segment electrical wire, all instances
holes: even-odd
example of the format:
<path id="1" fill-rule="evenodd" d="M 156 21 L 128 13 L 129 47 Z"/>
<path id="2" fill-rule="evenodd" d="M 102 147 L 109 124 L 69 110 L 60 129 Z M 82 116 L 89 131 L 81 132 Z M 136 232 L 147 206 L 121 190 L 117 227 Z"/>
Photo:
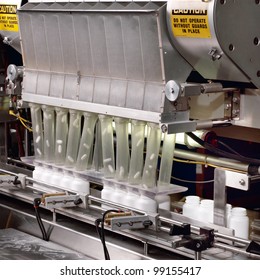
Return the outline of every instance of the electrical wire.
<path id="1" fill-rule="evenodd" d="M 260 159 L 251 158 L 236 154 L 224 151 L 215 147 L 212 145 L 202 140 L 193 133 L 191 132 L 186 132 L 186 134 L 196 142 L 202 146 L 209 151 L 220 156 L 225 156 L 223 157 L 229 158 L 240 161 L 253 164 L 260 165 Z"/>
<path id="2" fill-rule="evenodd" d="M 115 212 L 117 213 L 120 212 L 119 210 L 111 209 L 108 210 L 103 213 L 101 220 L 100 218 L 95 220 L 95 224 L 97 232 L 102 244 L 105 258 L 105 260 L 110 260 L 110 256 L 106 245 L 105 236 L 104 223 L 105 225 L 105 218 L 108 213 Z M 101 227 L 98 226 L 101 224 Z"/>
<path id="3" fill-rule="evenodd" d="M 174 161 L 187 164 L 197 164 L 204 165 L 206 167 L 218 168 L 219 166 L 205 162 L 195 161 L 189 160 L 185 160 L 174 158 L 173 159 Z M 225 170 L 234 172 L 243 173 L 244 173 L 243 171 L 235 169 L 224 167 L 220 167 L 223 168 Z"/>
<path id="4" fill-rule="evenodd" d="M 38 210 L 39 206 L 41 203 L 41 199 L 39 198 L 35 198 L 34 201 L 33 205 L 34 205 L 35 212 L 37 221 L 40 228 L 42 234 L 43 240 L 48 241 L 49 239 L 46 231 L 41 218 L 40 213 Z"/>
<path id="5" fill-rule="evenodd" d="M 27 125 L 30 124 L 31 124 L 31 122 L 25 119 L 18 114 L 20 113 L 16 114 L 11 110 L 9 110 L 9 114 L 17 118 L 26 129 L 31 132 L 33 131 L 31 127 Z"/>
<path id="6" fill-rule="evenodd" d="M 200 181 L 185 180 L 185 179 L 178 178 L 174 176 L 170 177 L 178 181 L 187 183 L 200 184 L 204 184 L 213 183 L 214 181 L 214 179 L 210 180 Z"/>
<path id="7" fill-rule="evenodd" d="M 237 155 L 242 156 L 241 154 L 236 151 L 228 145 L 222 141 L 218 139 L 217 142 L 217 143 L 221 145 L 231 152 Z"/>

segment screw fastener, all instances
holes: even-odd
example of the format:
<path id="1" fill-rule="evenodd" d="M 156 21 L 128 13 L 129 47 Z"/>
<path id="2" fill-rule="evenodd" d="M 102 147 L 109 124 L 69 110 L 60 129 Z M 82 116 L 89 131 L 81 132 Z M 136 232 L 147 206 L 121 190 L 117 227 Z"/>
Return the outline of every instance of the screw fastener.
<path id="1" fill-rule="evenodd" d="M 164 133 L 166 133 L 168 130 L 167 125 L 163 124 L 161 127 L 161 131 Z"/>

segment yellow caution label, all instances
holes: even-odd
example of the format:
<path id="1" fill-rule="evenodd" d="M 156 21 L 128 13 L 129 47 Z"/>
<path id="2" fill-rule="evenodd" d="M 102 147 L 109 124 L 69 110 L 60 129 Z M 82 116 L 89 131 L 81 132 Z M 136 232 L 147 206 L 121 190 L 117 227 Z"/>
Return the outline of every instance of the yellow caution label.
<path id="1" fill-rule="evenodd" d="M 17 11 L 17 5 L 14 5 L 0 4 L 0 30 L 5 31 L 9 31 L 18 32 L 19 28 L 18 25 L 18 21 L 16 13 Z"/>
<path id="2" fill-rule="evenodd" d="M 210 27 L 209 28 L 208 15 L 207 10 L 185 9 L 173 9 L 172 12 L 171 17 L 172 29 L 174 36 L 179 37 L 205 38 L 211 38 Z"/>

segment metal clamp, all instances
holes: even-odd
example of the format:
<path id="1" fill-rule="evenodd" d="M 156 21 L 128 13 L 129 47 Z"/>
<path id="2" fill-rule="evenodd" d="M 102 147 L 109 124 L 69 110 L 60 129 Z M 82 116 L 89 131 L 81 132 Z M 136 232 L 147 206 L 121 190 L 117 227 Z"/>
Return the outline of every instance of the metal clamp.
<path id="1" fill-rule="evenodd" d="M 111 219 L 111 229 L 114 230 L 133 229 L 142 229 L 147 228 L 154 225 L 154 223 L 151 218 L 147 215 L 137 215 L 139 216 L 134 216 L 116 217 Z"/>
<path id="2" fill-rule="evenodd" d="M 55 195 L 55 194 L 51 196 L 46 196 L 44 199 L 44 204 L 47 209 L 51 209 L 69 207 L 74 207 L 84 202 L 82 200 L 80 197 L 80 195 Z"/>

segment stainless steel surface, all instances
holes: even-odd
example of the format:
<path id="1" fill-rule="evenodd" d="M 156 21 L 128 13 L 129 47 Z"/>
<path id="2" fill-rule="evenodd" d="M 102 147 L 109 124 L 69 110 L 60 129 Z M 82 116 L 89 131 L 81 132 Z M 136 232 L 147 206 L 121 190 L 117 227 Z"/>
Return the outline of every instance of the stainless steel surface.
<path id="1" fill-rule="evenodd" d="M 226 213 L 226 174 L 225 170 L 219 168 L 215 168 L 214 173 L 214 196 L 213 194 L 214 202 L 214 215 L 213 219 L 215 224 L 223 226 L 227 226 Z"/>
<path id="2" fill-rule="evenodd" d="M 219 1 L 215 1 L 215 26 L 218 40 L 223 50 L 229 57 L 245 74 L 254 85 L 258 88 L 260 87 L 260 69 L 258 63 L 260 59 L 259 44 L 259 30 L 257 27 L 260 23 L 259 14 L 260 10 L 259 1 L 241 0 L 239 1 L 227 1 L 223 4 Z M 239 36 L 237 36 L 236 32 L 239 32 Z M 231 12 L 233 16 L 229 16 Z"/>
<path id="3" fill-rule="evenodd" d="M 0 229 L 0 259 L 3 260 L 87 260 L 92 259 L 89 257 L 64 247 L 53 242 L 48 242 L 41 239 L 17 230 L 10 228 L 6 229 Z"/>
<path id="4" fill-rule="evenodd" d="M 242 65 L 236 66 L 236 60 L 234 63 L 234 57 L 229 55 L 232 51 L 228 50 L 230 44 L 233 44 L 229 34 L 237 34 L 236 31 L 241 29 L 242 35 L 248 29 L 236 24 L 241 21 L 229 16 L 231 7 L 233 7 L 245 16 L 249 16 L 253 20 L 249 23 L 248 27 L 260 18 L 256 14 L 259 7 L 254 2 L 248 1 L 240 1 L 234 5 L 226 5 L 226 0 L 222 6 L 221 1 L 214 0 L 212 1 L 192 1 L 172 0 L 167 3 L 167 22 L 171 38 L 176 48 L 203 77 L 209 79 L 226 80 L 231 81 L 250 82 L 249 73 L 244 74 L 248 66 L 248 61 Z M 257 49 L 253 44 L 253 35 L 251 39 L 247 39 L 247 47 L 251 43 L 250 48 L 253 51 L 252 56 L 252 62 L 259 61 L 259 52 L 257 55 Z M 257 70 L 251 77 L 254 81 L 256 86 L 259 85 L 259 78 L 255 79 Z M 245 36 L 236 36 L 236 40 L 237 45 L 243 41 Z M 254 9 L 254 16 L 252 16 L 250 10 Z M 238 56 L 242 53 L 234 51 Z M 227 30 L 224 26 L 228 26 L 229 32 Z M 222 19 L 225 17 L 225 25 Z M 248 6 L 244 10 L 243 6 Z M 220 36 L 223 40 L 218 40 Z M 247 50 L 244 44 L 244 50 Z M 244 3 L 242 6 L 240 2 Z M 238 29 L 234 26 L 240 27 Z M 252 27 L 252 30 L 256 29 Z"/>
<path id="5" fill-rule="evenodd" d="M 175 152 L 175 157 L 183 159 L 187 159 L 197 161 L 204 162 L 210 164 L 216 165 L 222 167 L 230 168 L 244 172 L 247 172 L 248 170 L 249 165 L 246 163 L 239 162 L 227 160 L 226 159 L 215 156 L 202 154 L 191 151 L 176 149 Z"/>
<path id="6" fill-rule="evenodd" d="M 165 32 L 167 32 L 163 16 L 165 12 L 165 3 L 135 3 L 135 10 L 132 4 L 115 3 L 103 4 L 72 3 L 68 6 L 56 3 L 54 10 L 52 4 L 45 3 L 44 8 L 37 9 L 38 4 L 24 5 L 19 11 L 19 18 L 24 62 L 26 66 L 24 78 L 23 99 L 27 101 L 82 110 L 86 108 L 91 112 L 102 113 L 155 122 L 159 122 L 164 105 L 165 71 L 170 76 L 186 80 L 191 68 L 188 65 L 170 45 Z M 166 55 L 168 60 L 178 61 L 178 66 L 165 69 Z M 183 71 L 178 70 L 182 67 Z"/>
<path id="7" fill-rule="evenodd" d="M 245 94 L 240 96 L 240 118 L 239 120 L 235 120 L 235 125 L 247 127 L 251 128 L 255 128 L 259 130 L 260 128 L 259 122 L 256 121 L 259 117 L 259 108 L 258 104 L 260 96 L 260 91 L 258 88 L 257 90 L 253 89 L 245 89 Z M 251 135 L 251 138 L 253 138 L 253 135 Z M 258 139 L 258 136 L 254 138 Z M 253 140 L 256 141 L 258 140 Z"/>
<path id="8" fill-rule="evenodd" d="M 226 171 L 226 186 L 235 188 L 246 191 L 249 190 L 250 184 L 250 176 L 247 174 L 239 173 L 231 171 Z"/>
<path id="9" fill-rule="evenodd" d="M 44 225 L 47 231 L 50 230 L 50 243 L 57 248 L 66 248 L 67 252 L 73 252 L 82 258 L 83 256 L 87 259 L 103 259 L 102 245 L 96 232 L 95 227 L 90 227 L 85 224 L 83 228 L 81 224 L 73 223 L 72 219 L 67 221 L 61 217 L 56 223 L 51 222 L 43 218 Z M 21 232 L 25 232 L 29 234 L 32 241 L 36 237 L 39 243 L 41 236 L 39 228 L 35 218 L 32 214 L 26 213 L 5 205 L 0 205 L 3 214 L 0 221 L 1 225 L 6 223 L 9 227 L 11 223 L 13 228 Z M 130 259 L 134 260 L 147 259 L 151 259 L 150 257 L 146 257 L 139 253 L 132 250 L 131 245 L 127 248 L 122 246 L 122 241 L 118 239 L 118 245 L 111 243 L 111 238 L 107 237 L 107 246 L 111 256 L 111 259 Z M 67 256 L 67 258 L 72 260 L 75 255 Z M 45 240 L 42 244 L 46 244 Z M 74 228 L 71 228 L 72 224 Z"/>

